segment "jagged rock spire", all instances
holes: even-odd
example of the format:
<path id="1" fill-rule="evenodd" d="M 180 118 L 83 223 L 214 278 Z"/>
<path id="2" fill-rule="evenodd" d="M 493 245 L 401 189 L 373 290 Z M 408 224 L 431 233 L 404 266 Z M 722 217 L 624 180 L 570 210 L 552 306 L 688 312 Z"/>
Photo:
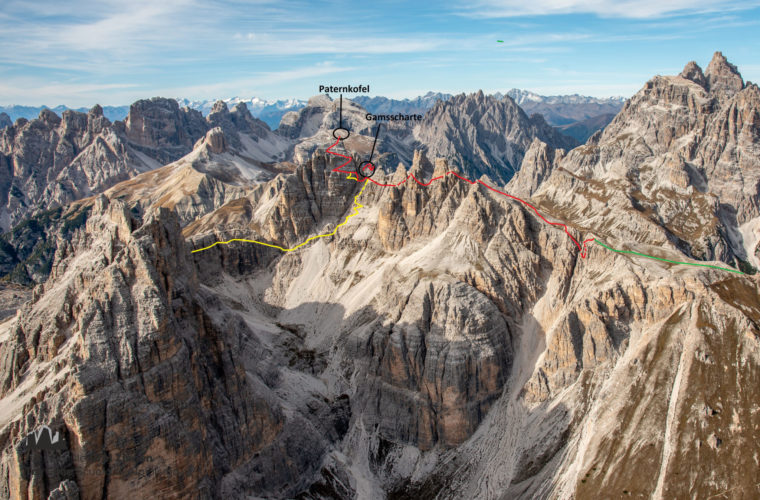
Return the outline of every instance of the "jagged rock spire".
<path id="1" fill-rule="evenodd" d="M 744 85 L 743 79 L 738 71 L 736 66 L 728 62 L 724 55 L 718 50 L 714 55 L 706 69 L 705 74 L 711 92 L 721 97 L 730 97 L 743 89 Z"/>
<path id="2" fill-rule="evenodd" d="M 680 74 L 681 77 L 692 81 L 696 83 L 706 89 L 708 84 L 705 76 L 700 66 L 694 61 L 689 61 L 691 62 L 687 63 L 683 70 Z"/>

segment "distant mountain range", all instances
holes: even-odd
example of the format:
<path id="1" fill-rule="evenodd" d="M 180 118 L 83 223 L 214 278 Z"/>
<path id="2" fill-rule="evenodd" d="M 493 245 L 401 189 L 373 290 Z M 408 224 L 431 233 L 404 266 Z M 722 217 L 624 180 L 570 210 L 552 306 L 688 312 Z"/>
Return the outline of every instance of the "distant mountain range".
<path id="1" fill-rule="evenodd" d="M 528 91 L 513 88 L 505 94 L 510 97 L 529 115 L 536 113 L 543 115 L 545 120 L 551 125 L 559 127 L 601 116 L 610 114 L 614 115 L 619 112 L 627 99 L 623 97 L 598 98 L 576 94 L 568 95 L 544 96 Z M 495 96 L 500 96 L 499 92 Z"/>
<path id="2" fill-rule="evenodd" d="M 109 122 L 99 105 L 85 113 L 42 110 L 40 116 L 0 130 L 0 229 L 0 283 L 0 378 L 0 489 L 3 498 L 49 499 L 144 498 L 290 498 L 343 500 L 397 498 L 751 498 L 758 485 L 760 369 L 760 90 L 718 51 L 705 69 L 690 61 L 678 75 L 658 75 L 646 82 L 607 126 L 578 147 L 539 114 L 529 115 L 512 99 L 477 92 L 436 101 L 420 122 L 385 122 L 381 130 L 353 100 L 318 94 L 297 111 L 287 112 L 275 132 L 250 113 L 247 103 L 216 102 L 206 115 L 164 97 L 133 102 L 124 121 Z M 377 168 L 370 183 L 360 178 L 365 157 Z M 350 133 L 344 140 L 332 136 L 339 119 Z"/>
<path id="3" fill-rule="evenodd" d="M 59 105 L 52 108 L 45 106 L 34 106 L 10 105 L 8 106 L 0 106 L 0 116 L 5 113 L 11 122 L 15 122 L 16 119 L 21 118 L 29 120 L 38 117 L 43 109 L 48 109 L 52 111 L 60 117 L 63 112 L 67 110 L 72 110 L 80 112 L 87 113 L 89 108 L 84 107 L 74 108 L 63 105 Z M 111 121 L 122 120 L 126 117 L 129 111 L 129 104 L 122 106 L 102 106 L 103 115 Z M 10 125 L 6 122 L 0 117 L 0 128 Z"/>
<path id="4" fill-rule="evenodd" d="M 577 131 L 590 129 L 585 126 L 577 127 L 571 135 L 582 142 L 592 133 L 608 123 L 599 117 L 603 115 L 615 115 L 622 107 L 625 97 L 599 98 L 578 95 L 544 96 L 526 90 L 512 89 L 505 94 L 497 92 L 492 95 L 499 100 L 509 95 L 528 115 L 536 113 L 543 115 L 546 122 L 553 126 L 562 127 L 584 121 L 600 126 L 587 135 Z M 412 114 L 425 112 L 434 106 L 436 102 L 449 100 L 453 95 L 431 91 L 422 96 L 409 99 L 394 99 L 383 97 L 354 96 L 350 99 L 370 112 L 387 114 L 398 113 Z M 295 99 L 266 100 L 256 97 L 244 98 L 234 97 L 222 100 L 231 108 L 240 103 L 244 103 L 253 116 L 265 122 L 273 130 L 278 127 L 282 118 L 286 113 L 299 110 L 307 105 L 307 100 Z M 7 126 L 18 118 L 32 119 L 38 117 L 42 109 L 49 109 L 59 115 L 68 109 L 87 113 L 87 108 L 71 108 L 61 105 L 54 108 L 12 105 L 0 108 L 0 113 L 6 113 L 8 120 L 0 114 L 0 128 Z M 177 97 L 178 104 L 200 111 L 204 116 L 209 114 L 217 100 L 192 100 Z M 130 106 L 103 106 L 103 115 L 112 121 L 125 120 Z"/>
<path id="5" fill-rule="evenodd" d="M 244 103 L 248 108 L 251 114 L 255 117 L 265 122 L 273 130 L 278 127 L 282 116 L 291 111 L 296 111 L 306 106 L 307 100 L 295 99 L 266 100 L 256 97 L 247 98 L 234 97 L 223 100 L 228 107 L 232 108 L 239 103 Z M 214 105 L 218 100 L 214 99 L 204 100 L 191 100 L 179 98 L 176 99 L 180 106 L 186 106 L 199 111 L 205 116 L 211 111 Z"/>
<path id="6" fill-rule="evenodd" d="M 352 101 L 360 105 L 370 112 L 377 114 L 392 114 L 397 113 L 412 114 L 423 113 L 434 106 L 436 102 L 449 100 L 453 95 L 437 92 L 429 92 L 424 95 L 411 99 L 393 99 L 377 96 L 379 97 L 357 96 L 352 98 Z"/>

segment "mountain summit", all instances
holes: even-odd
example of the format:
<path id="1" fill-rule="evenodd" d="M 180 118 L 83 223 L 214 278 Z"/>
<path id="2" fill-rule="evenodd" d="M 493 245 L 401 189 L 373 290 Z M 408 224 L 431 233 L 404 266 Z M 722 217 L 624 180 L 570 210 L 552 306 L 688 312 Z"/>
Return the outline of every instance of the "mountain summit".
<path id="1" fill-rule="evenodd" d="M 473 178 L 485 174 L 499 183 L 506 183 L 519 168 L 525 152 L 536 137 L 556 148 L 570 149 L 577 144 L 572 138 L 563 135 L 548 125 L 540 115 L 529 116 L 510 98 L 499 100 L 480 91 L 470 95 L 460 94 L 444 102 L 440 101 L 429 111 L 424 120 L 414 131 L 415 138 L 427 146 L 428 155 L 446 157 Z"/>
<path id="2" fill-rule="evenodd" d="M 1 492 L 10 498 L 334 498 L 672 498 L 751 497 L 757 492 L 760 418 L 760 282 L 756 273 L 760 251 L 760 91 L 718 53 L 705 71 L 690 62 L 680 75 L 652 77 L 606 127 L 575 148 L 538 115 L 528 116 L 509 96 L 501 99 L 479 92 L 436 102 L 421 123 L 384 123 L 377 145 L 364 108 L 344 98 L 343 117 L 352 137 L 339 141 L 330 133 L 340 119 L 340 103 L 323 94 L 283 117 L 282 130 L 272 131 L 242 104 L 216 103 L 206 117 L 159 100 L 141 103 L 126 123 L 110 124 L 96 108 L 89 115 L 44 113 L 32 123 L 17 122 L 1 136 L 13 147 L 13 161 L 48 171 L 110 134 L 141 158 L 158 150 L 183 156 L 65 207 L 68 218 L 37 253 L 54 256 L 15 317 L 0 324 Z M 39 450 L 23 441 L 43 425 L 61 436 L 61 449 Z M 374 144 L 377 168 L 369 181 L 350 168 L 366 158 Z M 28 235 L 47 221 L 41 215 L 12 234 Z"/>

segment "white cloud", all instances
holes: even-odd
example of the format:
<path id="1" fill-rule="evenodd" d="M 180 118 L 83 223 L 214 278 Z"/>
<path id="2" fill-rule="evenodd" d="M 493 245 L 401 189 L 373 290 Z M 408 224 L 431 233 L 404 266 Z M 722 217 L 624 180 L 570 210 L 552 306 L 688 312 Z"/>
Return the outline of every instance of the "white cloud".
<path id="1" fill-rule="evenodd" d="M 370 36 L 362 33 L 331 35 L 323 32 L 301 31 L 286 31 L 234 37 L 239 40 L 245 39 L 245 43 L 240 46 L 241 50 L 252 54 L 269 55 L 299 55 L 322 54 L 390 54 L 416 52 L 433 50 L 441 44 L 423 37 L 384 37 Z"/>
<path id="2" fill-rule="evenodd" d="M 69 5 L 68 16 L 58 12 L 59 7 L 43 1 L 37 6 L 10 4 L 8 21 L 0 21 L 0 43 L 3 47 L 0 57 L 1 62 L 33 67 L 81 70 L 90 71 L 120 65 L 138 65 L 145 62 L 148 56 L 169 48 L 179 48 L 185 42 L 205 35 L 205 29 L 199 21 L 187 16 L 187 12 L 199 8 L 196 0 L 136 0 L 128 3 L 105 0 L 95 4 L 76 0 Z M 44 7 L 50 7 L 52 14 L 38 12 Z"/>
<path id="3" fill-rule="evenodd" d="M 81 51 L 128 50 L 135 44 L 166 42 L 184 32 L 174 20 L 179 13 L 195 7 L 193 0 L 171 0 L 151 1 L 141 0 L 136 2 L 124 3 L 121 8 L 116 9 L 104 17 L 90 22 L 70 25 L 63 31 L 56 33 L 56 39 L 61 48 Z"/>
<path id="4" fill-rule="evenodd" d="M 1 105 L 20 104 L 36 105 L 45 104 L 52 106 L 63 104 L 76 107 L 82 106 L 89 107 L 96 103 L 122 105 L 139 99 L 153 96 L 172 97 L 182 97 L 194 99 L 224 98 L 236 95 L 255 95 L 264 97 L 279 85 L 326 75 L 348 72 L 358 69 L 354 67 L 340 66 L 331 63 L 320 63 L 281 71 L 261 72 L 245 78 L 216 80 L 192 85 L 171 87 L 156 87 L 133 83 L 105 83 L 49 82 L 42 78 L 25 77 L 0 80 L 0 95 L 3 101 Z"/>
<path id="5" fill-rule="evenodd" d="M 162 95 L 192 98 L 226 97 L 243 93 L 247 95 L 255 95 L 260 96 L 262 87 L 271 88 L 273 85 L 313 78 L 319 76 L 352 71 L 358 68 L 334 65 L 333 63 L 321 63 L 312 65 L 280 71 L 260 73 L 247 78 L 234 79 L 187 86 L 162 89 Z"/>
<path id="6" fill-rule="evenodd" d="M 677 14 L 690 14 L 748 9 L 760 6 L 759 1 L 723 0 L 714 1 L 702 0 L 544 0 L 534 0 L 527 2 L 523 0 L 476 0 L 462 5 L 462 13 L 474 17 L 493 18 L 569 14 L 593 14 L 604 17 L 636 18 L 640 19 L 655 18 Z"/>
<path id="7" fill-rule="evenodd" d="M 7 11 L 0 14 L 0 63 L 40 68 L 77 70 L 102 74 L 106 71 L 143 68 L 148 64 L 176 63 L 181 57 L 198 64 L 221 57 L 250 56 L 291 56 L 329 54 L 352 55 L 395 54 L 434 50 L 442 44 L 423 34 L 403 36 L 387 36 L 349 24 L 325 22 L 326 29 L 312 29 L 319 20 L 306 18 L 306 13 L 274 1 L 162 0 L 135 0 L 128 2 L 109 0 L 93 3 L 88 0 L 73 0 L 68 12 L 77 12 L 76 16 L 63 16 L 59 5 L 43 0 L 33 6 L 12 1 Z M 53 16 L 45 15 L 43 7 L 50 7 Z M 323 14 L 335 18 L 327 8 Z"/>
<path id="8" fill-rule="evenodd" d="M 595 44 L 616 44 L 624 51 L 635 42 L 681 38 L 697 39 L 711 30 L 718 49 L 731 52 L 738 44 L 716 29 L 743 28 L 760 23 L 756 16 L 737 11 L 759 5 L 760 1 L 661 0 L 532 0 L 450 0 L 432 12 L 416 7 L 406 12 L 399 1 L 334 9 L 301 0 L 74 0 L 0 0 L 0 101 L 56 105 L 122 104 L 153 95 L 205 98 L 228 97 L 233 94 L 278 97 L 306 97 L 318 76 L 334 74 L 386 81 L 384 94 L 399 89 L 438 88 L 458 82 L 465 88 L 489 84 L 498 70 L 529 74 L 525 84 L 534 88 L 549 64 L 559 65 Z M 546 19 L 525 17 L 484 23 L 480 19 L 579 13 L 638 20 L 591 27 Z M 622 62 L 618 56 L 599 63 L 619 70 Z M 577 82 L 577 89 L 568 85 L 567 90 L 595 89 L 586 82 Z M 451 4 L 460 6 L 456 12 L 470 18 L 452 17 Z M 683 61 L 701 56 L 684 50 Z M 644 82 L 653 72 L 642 71 Z M 682 16 L 711 11 L 715 14 Z M 626 80 L 619 89 L 630 88 Z M 548 83 L 559 81 L 553 74 Z M 390 5 L 400 8 L 389 13 Z"/>
<path id="9" fill-rule="evenodd" d="M 105 84 L 87 83 L 55 82 L 34 78 L 26 77 L 24 78 L 11 78 L 0 81 L 0 94 L 5 102 L 0 103 L 4 105 L 21 104 L 37 106 L 43 104 L 50 106 L 55 106 L 60 104 L 89 107 L 97 101 L 102 104 L 116 104 L 121 105 L 128 101 L 121 100 L 119 96 L 126 95 L 134 96 L 139 93 L 140 85 L 132 83 L 109 83 Z"/>

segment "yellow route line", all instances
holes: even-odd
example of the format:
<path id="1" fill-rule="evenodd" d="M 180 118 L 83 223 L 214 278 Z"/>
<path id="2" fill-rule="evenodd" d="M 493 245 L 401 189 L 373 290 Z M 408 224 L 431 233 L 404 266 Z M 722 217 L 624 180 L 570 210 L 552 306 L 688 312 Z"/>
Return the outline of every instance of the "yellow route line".
<path id="1" fill-rule="evenodd" d="M 242 242 L 253 243 L 269 247 L 278 249 L 284 252 L 289 252 L 294 251 L 314 240 L 335 235 L 338 228 L 346 224 L 348 220 L 358 214 L 358 209 L 365 207 L 357 201 L 368 184 L 365 179 L 364 184 L 359 193 L 354 198 L 353 207 L 353 213 L 347 215 L 344 221 L 336 226 L 330 233 L 312 236 L 303 242 L 291 248 L 286 248 L 257 240 L 243 239 L 236 238 L 225 241 L 218 241 L 206 247 L 190 251 L 193 253 L 200 252 L 211 248 L 217 245 L 225 245 L 234 242 Z M 357 180 L 352 172 L 346 178 Z"/>

